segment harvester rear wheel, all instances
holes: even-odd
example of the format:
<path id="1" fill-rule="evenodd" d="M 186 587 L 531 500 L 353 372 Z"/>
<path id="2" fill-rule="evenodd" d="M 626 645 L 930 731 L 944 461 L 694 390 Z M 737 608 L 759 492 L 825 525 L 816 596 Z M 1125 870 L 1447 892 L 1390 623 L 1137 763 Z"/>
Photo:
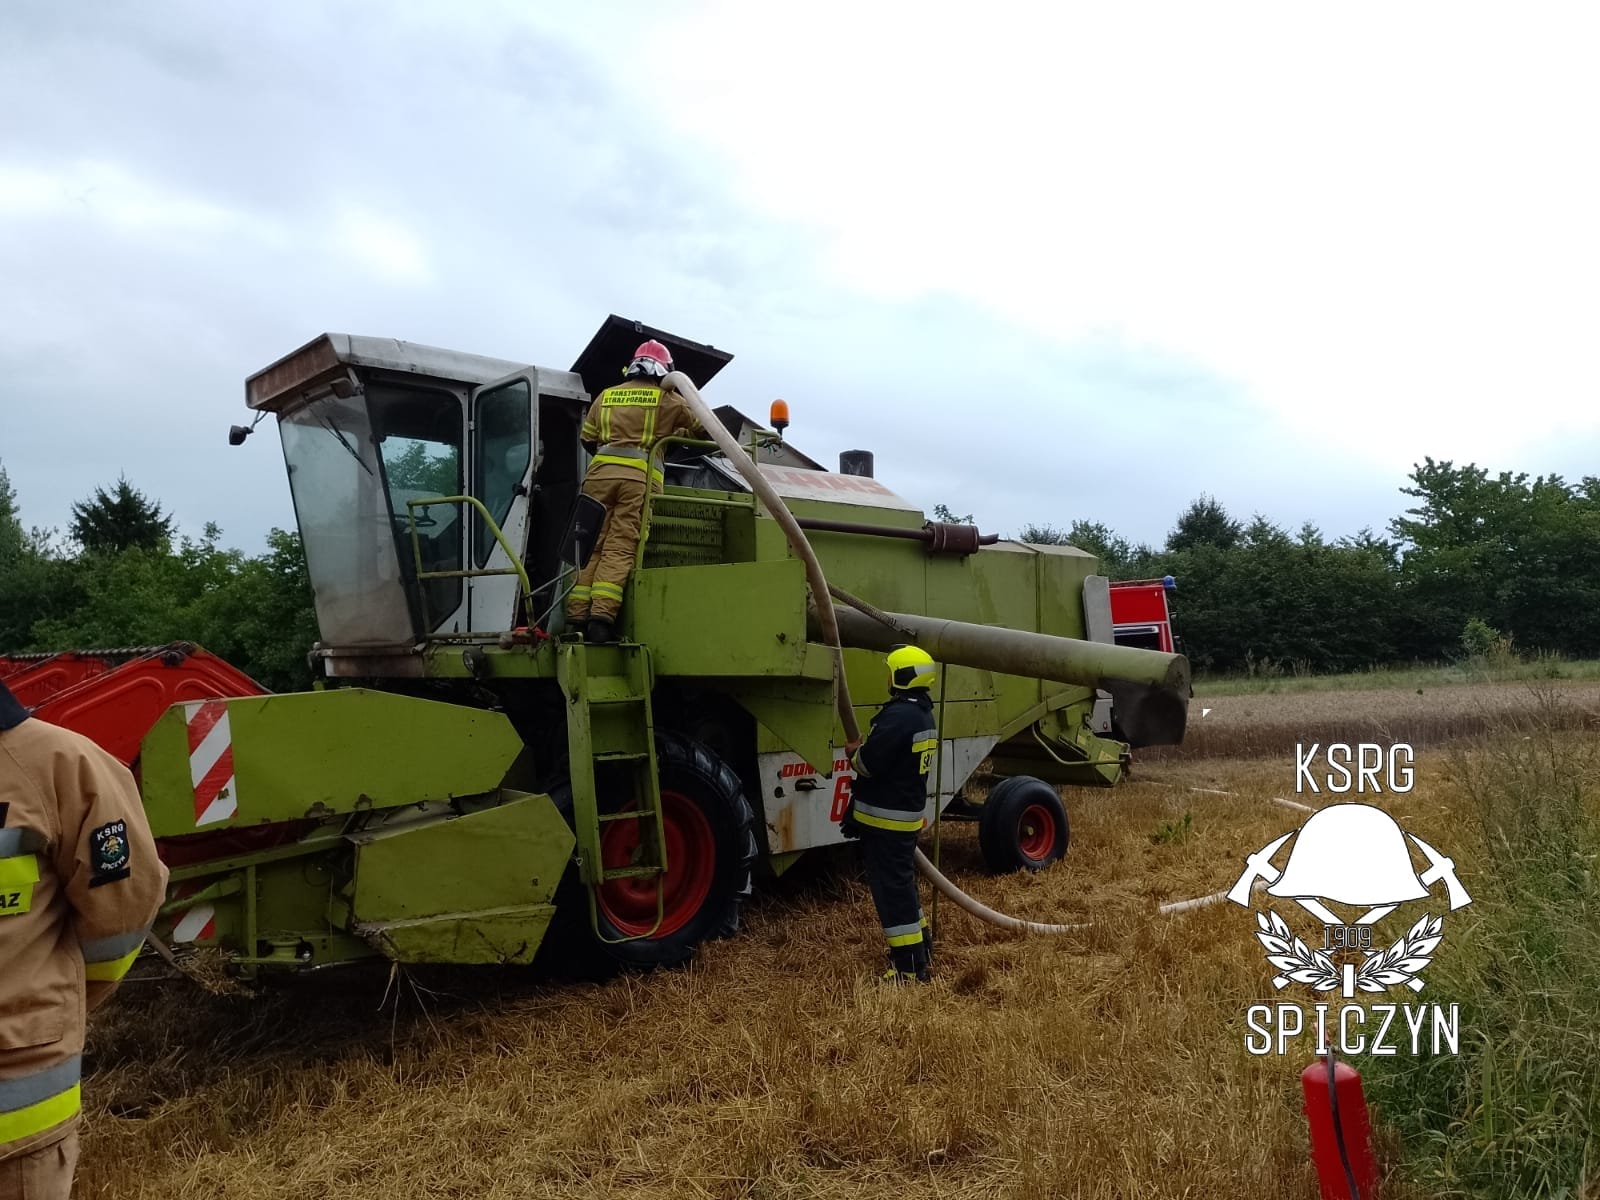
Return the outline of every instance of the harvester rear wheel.
<path id="1" fill-rule="evenodd" d="M 651 936 L 638 936 L 656 923 L 655 880 L 619 880 L 602 886 L 596 901 L 599 929 L 605 939 L 631 939 L 607 943 L 592 936 L 587 898 L 574 866 L 570 867 L 556 899 L 557 921 L 567 934 L 551 946 L 569 962 L 550 964 L 553 969 L 576 968 L 587 974 L 595 973 L 597 955 L 614 966 L 645 968 L 679 965 L 689 960 L 699 943 L 737 933 L 740 906 L 751 890 L 751 875 L 758 851 L 754 830 L 755 815 L 735 771 L 703 744 L 673 733 L 659 733 L 655 744 L 668 866 L 663 888 L 663 920 Z M 630 821 L 607 823 L 602 839 L 602 855 L 608 866 L 626 865 L 637 843 L 638 826 Z M 570 793 L 564 790 L 558 801 L 570 822 Z"/>
<path id="2" fill-rule="evenodd" d="M 979 843 L 984 860 L 990 871 L 999 874 L 1023 870 L 1038 871 L 1064 856 L 1070 843 L 1070 830 L 1065 808 L 1056 789 L 1042 780 L 1028 776 L 1015 776 L 1003 780 L 992 789 L 982 806 L 979 818 Z"/>

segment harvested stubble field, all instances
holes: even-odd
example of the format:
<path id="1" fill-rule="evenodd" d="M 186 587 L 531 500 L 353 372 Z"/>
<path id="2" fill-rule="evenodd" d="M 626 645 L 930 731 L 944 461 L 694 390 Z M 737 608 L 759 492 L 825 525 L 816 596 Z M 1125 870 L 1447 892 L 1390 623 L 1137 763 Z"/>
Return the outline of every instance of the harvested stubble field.
<path id="1" fill-rule="evenodd" d="M 1184 746 L 1149 752 L 1149 760 L 1165 762 L 1193 759 L 1292 753 L 1296 743 L 1407 742 L 1417 749 L 1436 747 L 1490 730 L 1538 705 L 1573 729 L 1600 730 L 1600 681 L 1529 680 L 1518 682 L 1431 685 L 1346 691 L 1302 691 L 1206 696 L 1204 682 L 1197 686 Z M 1202 719 L 1197 709 L 1208 706 L 1211 713 Z"/>
<path id="2" fill-rule="evenodd" d="M 1243 1050 L 1245 1006 L 1276 998 L 1247 912 L 1228 904 L 1163 918 L 1154 905 L 1229 887 L 1247 854 L 1300 821 L 1271 798 L 1293 794 L 1293 759 L 1220 708 L 1194 729 L 1209 741 L 1212 721 L 1267 757 L 1147 763 L 1114 792 L 1067 791 L 1075 838 L 1067 860 L 1036 876 L 984 875 L 972 826 L 945 826 L 942 862 L 958 883 L 1000 909 L 1044 921 L 1093 921 L 1092 928 L 1063 937 L 1016 937 L 979 924 L 942 903 L 934 985 L 886 991 L 872 983 L 882 956 L 869 901 L 849 853 L 796 871 L 757 896 L 739 938 L 707 946 L 691 969 L 595 984 L 542 985 L 510 973 L 361 978 L 323 978 L 253 999 L 209 995 L 187 981 L 131 983 L 92 1027 L 81 1194 L 111 1197 L 843 1197 L 850 1196 L 1314 1198 L 1297 1077 L 1311 1052 L 1256 1059 Z M 1383 801 L 1404 826 L 1452 848 L 1469 871 L 1443 756 L 1422 757 L 1415 791 Z M 1353 739 L 1375 696 L 1364 692 L 1291 718 L 1275 697 L 1267 719 L 1305 740 Z M 1422 1194 L 1391 1184 L 1389 1200 Z"/>

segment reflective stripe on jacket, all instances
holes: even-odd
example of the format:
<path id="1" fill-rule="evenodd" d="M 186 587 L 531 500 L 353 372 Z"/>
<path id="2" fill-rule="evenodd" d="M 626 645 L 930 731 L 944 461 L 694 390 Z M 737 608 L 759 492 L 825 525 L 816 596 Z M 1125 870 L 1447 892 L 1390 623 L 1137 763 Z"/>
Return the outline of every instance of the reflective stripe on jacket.
<path id="1" fill-rule="evenodd" d="M 81 735 L 30 718 L 0 683 L 0 1161 L 55 1140 L 78 1115 L 80 1066 L 88 1010 L 104 1001 L 133 963 L 164 896 L 168 873 L 159 860 L 131 774 L 109 754 Z"/>

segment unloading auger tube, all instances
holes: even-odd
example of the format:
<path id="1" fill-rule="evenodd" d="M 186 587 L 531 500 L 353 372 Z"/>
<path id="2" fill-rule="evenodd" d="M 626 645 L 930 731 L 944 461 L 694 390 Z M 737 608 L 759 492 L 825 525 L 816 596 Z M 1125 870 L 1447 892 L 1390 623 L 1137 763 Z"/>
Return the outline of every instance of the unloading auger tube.
<path id="1" fill-rule="evenodd" d="M 661 382 L 663 387 L 678 391 L 703 427 L 779 523 L 792 547 L 805 564 L 808 584 L 823 639 L 834 651 L 837 685 L 837 704 L 848 743 L 856 744 L 861 738 L 849 695 L 837 618 L 821 565 L 799 525 L 775 490 L 705 404 L 693 382 L 683 372 L 673 371 Z M 1033 933 L 1058 934 L 1076 931 L 1085 926 L 1027 921 L 997 912 L 969 896 L 942 874 L 918 848 L 915 852 L 916 865 L 941 893 L 975 917 L 1003 928 Z"/>

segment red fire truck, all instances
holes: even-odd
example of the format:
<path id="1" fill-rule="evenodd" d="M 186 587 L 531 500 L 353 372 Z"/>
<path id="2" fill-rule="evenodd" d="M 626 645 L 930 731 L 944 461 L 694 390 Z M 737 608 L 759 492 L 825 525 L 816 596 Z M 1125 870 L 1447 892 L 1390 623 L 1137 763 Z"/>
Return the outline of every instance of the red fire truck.
<path id="1" fill-rule="evenodd" d="M 1169 593 L 1177 589 L 1174 576 L 1168 575 L 1158 579 L 1120 581 L 1109 584 L 1114 639 L 1117 644 L 1172 653 L 1178 652 L 1168 600 Z"/>

